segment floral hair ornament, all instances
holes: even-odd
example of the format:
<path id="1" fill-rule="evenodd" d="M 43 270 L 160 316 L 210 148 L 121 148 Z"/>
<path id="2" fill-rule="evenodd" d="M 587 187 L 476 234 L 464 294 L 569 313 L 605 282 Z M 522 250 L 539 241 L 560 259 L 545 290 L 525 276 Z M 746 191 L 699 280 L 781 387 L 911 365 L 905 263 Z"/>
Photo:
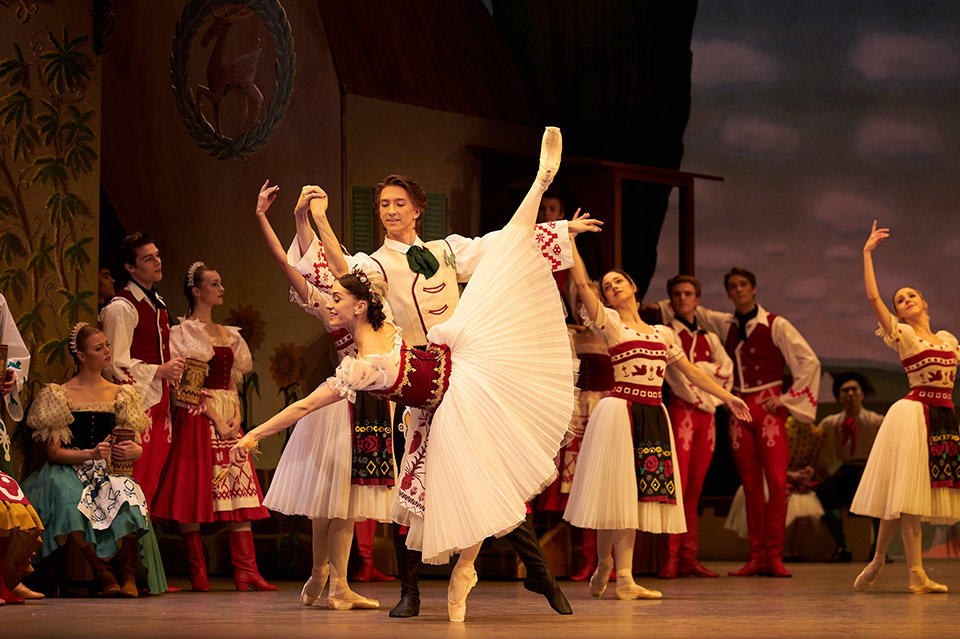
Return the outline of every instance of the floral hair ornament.
<path id="1" fill-rule="evenodd" d="M 365 296 L 372 300 L 374 294 L 372 293 L 370 280 L 366 274 L 359 266 L 355 266 L 352 271 L 352 275 L 360 282 L 365 292 Z"/>
<path id="2" fill-rule="evenodd" d="M 201 261 L 196 261 L 191 264 L 187 271 L 187 285 L 191 287 L 196 286 L 195 279 L 195 275 L 197 270 L 202 267 L 205 267 L 205 263 Z"/>
<path id="3" fill-rule="evenodd" d="M 90 325 L 86 322 L 81 322 L 76 323 L 72 328 L 69 336 L 68 347 L 70 354 L 77 355 L 77 340 L 80 330 L 84 327 Z"/>

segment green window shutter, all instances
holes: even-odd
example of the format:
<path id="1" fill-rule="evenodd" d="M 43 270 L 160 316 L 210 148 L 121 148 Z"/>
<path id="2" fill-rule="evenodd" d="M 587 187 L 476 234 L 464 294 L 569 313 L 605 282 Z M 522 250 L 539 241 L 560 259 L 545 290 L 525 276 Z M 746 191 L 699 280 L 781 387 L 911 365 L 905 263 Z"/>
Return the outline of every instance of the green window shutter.
<path id="1" fill-rule="evenodd" d="M 447 199 L 445 193 L 426 193 L 428 199 L 428 203 L 424 215 L 421 230 L 421 236 L 423 240 L 428 241 L 444 238 L 447 234 Z"/>
<path id="2" fill-rule="evenodd" d="M 374 208 L 373 204 L 374 187 L 360 186 L 353 186 L 351 196 L 351 245 L 348 249 L 353 253 L 360 252 L 373 253 L 376 234 Z"/>

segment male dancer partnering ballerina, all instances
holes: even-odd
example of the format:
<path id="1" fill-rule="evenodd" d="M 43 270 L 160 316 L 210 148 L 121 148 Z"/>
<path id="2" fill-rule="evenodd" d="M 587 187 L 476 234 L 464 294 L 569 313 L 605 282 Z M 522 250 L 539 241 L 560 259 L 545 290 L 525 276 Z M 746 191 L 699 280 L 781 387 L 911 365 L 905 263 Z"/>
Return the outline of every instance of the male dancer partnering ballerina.
<path id="1" fill-rule="evenodd" d="M 387 300 L 392 310 L 394 318 L 408 344 L 426 344 L 426 332 L 449 319 L 460 298 L 458 283 L 467 282 L 497 232 L 473 239 L 453 234 L 442 240 L 423 242 L 417 234 L 417 226 L 427 204 L 427 198 L 421 186 L 405 175 L 389 175 L 376 186 L 374 202 L 387 236 L 379 249 L 369 256 L 361 253 L 347 258 L 349 267 L 358 266 L 368 273 L 381 272 L 388 286 Z M 572 609 L 547 565 L 530 521 L 526 521 L 505 537 L 514 547 L 528 571 L 523 585 L 529 590 L 544 595 L 553 609 L 560 614 L 572 614 Z M 554 271 L 570 268 L 573 262 L 569 237 L 585 231 L 599 231 L 601 222 L 581 217 L 568 221 L 558 221 L 536 225 L 535 236 L 542 253 Z M 297 236 L 288 253 L 288 261 L 308 279 L 329 268 L 322 244 L 314 234 L 305 215 L 297 215 Z M 410 617 L 419 614 L 420 598 L 419 593 L 420 553 L 406 548 L 402 540 L 396 536 L 401 577 L 401 599 L 389 614 L 394 617 Z M 296 209 L 303 212 L 305 203 L 326 195 L 318 186 L 305 186 Z M 336 241 L 324 216 L 314 216 L 324 241 Z M 403 436 L 394 432 L 394 451 L 405 451 Z"/>

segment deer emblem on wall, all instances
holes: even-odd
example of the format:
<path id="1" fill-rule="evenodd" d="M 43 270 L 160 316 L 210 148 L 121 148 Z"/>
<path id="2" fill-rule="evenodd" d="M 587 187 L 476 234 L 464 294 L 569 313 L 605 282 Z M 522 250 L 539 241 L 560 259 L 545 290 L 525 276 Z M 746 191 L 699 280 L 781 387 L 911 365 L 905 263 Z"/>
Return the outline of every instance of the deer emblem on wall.
<path id="1" fill-rule="evenodd" d="M 245 5 L 239 5 L 220 13 L 213 11 L 214 21 L 201 38 L 201 47 L 207 47 L 212 39 L 216 38 L 206 69 L 207 85 L 198 84 L 196 88 L 196 101 L 199 107 L 201 97 L 207 98 L 212 105 L 214 121 L 213 127 L 218 134 L 222 135 L 221 107 L 225 98 L 235 92 L 240 103 L 241 117 L 241 129 L 247 121 L 249 113 L 249 101 L 253 99 L 256 109 L 254 121 L 260 121 L 264 97 L 255 83 L 259 59 L 262 51 L 261 39 L 257 38 L 255 47 L 228 62 L 223 61 L 224 43 L 228 32 L 235 22 L 248 18 L 255 14 Z"/>

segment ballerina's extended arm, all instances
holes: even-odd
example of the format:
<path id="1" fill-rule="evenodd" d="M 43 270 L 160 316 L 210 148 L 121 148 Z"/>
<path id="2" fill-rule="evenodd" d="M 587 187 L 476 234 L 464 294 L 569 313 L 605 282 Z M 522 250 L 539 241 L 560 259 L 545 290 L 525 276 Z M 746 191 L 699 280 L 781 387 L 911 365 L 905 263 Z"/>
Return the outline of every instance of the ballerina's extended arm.
<path id="1" fill-rule="evenodd" d="M 745 402 L 720 386 L 703 371 L 695 365 L 685 355 L 671 364 L 679 367 L 680 371 L 697 387 L 724 401 L 737 418 L 746 422 L 753 421 L 749 409 Z"/>
<path id="2" fill-rule="evenodd" d="M 590 286 L 590 280 L 584 262 L 577 248 L 575 238 L 571 238 L 574 263 L 571 269 L 571 275 L 584 309 L 588 317 L 591 321 L 596 322 L 601 311 L 601 303 L 594 291 Z"/>
<path id="3" fill-rule="evenodd" d="M 873 310 L 884 333 L 888 335 L 892 333 L 895 323 L 894 318 L 887 308 L 880 295 L 876 279 L 872 258 L 872 253 L 879 243 L 891 235 L 889 228 L 877 228 L 877 221 L 874 220 L 870 234 L 863 248 L 864 272 L 864 279 L 867 298 Z"/>
<path id="4" fill-rule="evenodd" d="M 279 186 L 270 186 L 269 180 L 266 180 L 259 193 L 256 211 L 257 220 L 271 256 L 280 268 L 300 298 L 306 300 L 309 296 L 309 289 L 304 277 L 293 268 L 287 261 L 286 253 L 281 244 L 266 215 L 268 209 L 276 197 Z"/>
<path id="5" fill-rule="evenodd" d="M 256 448 L 256 444 L 259 440 L 281 431 L 293 425 L 308 414 L 325 406 L 332 404 L 341 399 L 340 395 L 325 382 L 306 397 L 291 404 L 262 424 L 247 433 L 231 448 L 230 457 L 232 463 L 239 464 L 245 460 L 250 451 Z"/>
<path id="6" fill-rule="evenodd" d="M 319 231 L 320 239 L 325 251 L 330 269 L 334 276 L 338 278 L 350 272 L 339 241 L 331 227 L 326 214 L 328 199 L 321 189 L 322 197 L 316 197 L 310 201 L 310 211 Z"/>

